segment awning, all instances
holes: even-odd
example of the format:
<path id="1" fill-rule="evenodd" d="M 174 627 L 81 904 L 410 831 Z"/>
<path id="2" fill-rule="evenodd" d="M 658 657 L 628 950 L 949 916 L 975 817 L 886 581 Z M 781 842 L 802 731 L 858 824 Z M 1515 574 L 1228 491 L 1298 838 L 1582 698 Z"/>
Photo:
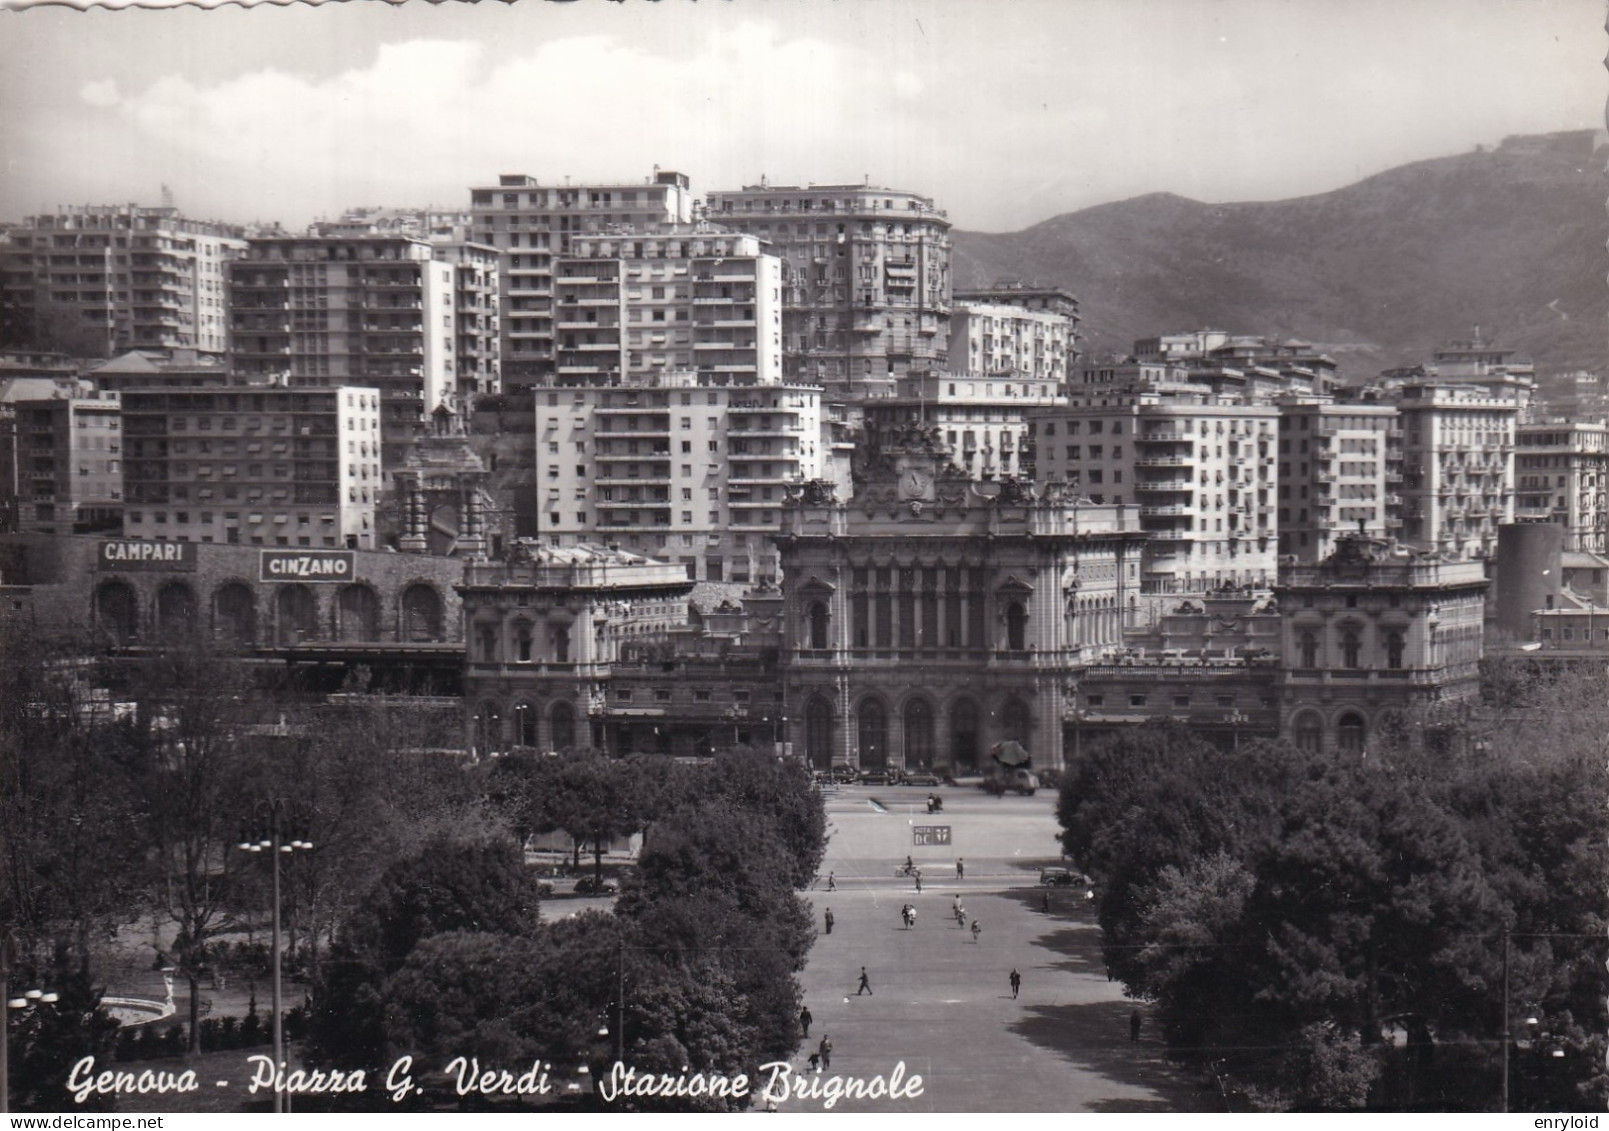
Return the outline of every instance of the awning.
<path id="1" fill-rule="evenodd" d="M 1032 759 L 1029 751 L 1014 739 L 994 745 L 990 752 L 992 758 L 999 764 L 1010 767 L 1026 766 L 1031 764 Z"/>

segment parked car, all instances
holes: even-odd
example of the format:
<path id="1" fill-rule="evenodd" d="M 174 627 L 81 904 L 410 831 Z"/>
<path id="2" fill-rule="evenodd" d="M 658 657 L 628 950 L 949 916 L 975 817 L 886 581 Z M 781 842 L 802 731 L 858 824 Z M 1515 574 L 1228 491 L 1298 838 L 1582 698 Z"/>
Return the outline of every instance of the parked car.
<path id="1" fill-rule="evenodd" d="M 1053 866 L 1042 868 L 1038 884 L 1049 887 L 1066 887 L 1082 890 L 1085 900 L 1093 899 L 1094 893 L 1088 877 L 1081 873 L 1064 867 Z"/>
<path id="2" fill-rule="evenodd" d="M 592 877 L 586 877 L 577 882 L 574 889 L 575 893 L 583 895 L 605 895 L 614 894 L 616 890 L 615 884 L 606 880 L 600 881 Z"/>
<path id="3" fill-rule="evenodd" d="M 889 772 L 882 770 L 868 770 L 860 773 L 859 780 L 860 784 L 869 785 L 879 785 L 888 784 L 890 780 Z"/>
<path id="4" fill-rule="evenodd" d="M 828 772 L 829 779 L 840 784 L 856 784 L 860 779 L 860 774 L 855 768 L 846 765 L 836 767 Z"/>
<path id="5" fill-rule="evenodd" d="M 901 777 L 902 784 L 908 785 L 929 787 L 941 784 L 940 777 L 928 770 L 917 770 L 903 773 Z"/>

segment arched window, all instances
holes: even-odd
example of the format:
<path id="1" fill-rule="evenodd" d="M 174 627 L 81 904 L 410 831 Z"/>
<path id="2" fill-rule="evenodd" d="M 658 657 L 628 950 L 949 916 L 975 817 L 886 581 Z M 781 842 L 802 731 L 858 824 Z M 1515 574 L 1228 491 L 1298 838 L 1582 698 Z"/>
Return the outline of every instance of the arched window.
<path id="1" fill-rule="evenodd" d="M 350 585 L 342 588 L 337 602 L 338 638 L 345 641 L 373 641 L 379 637 L 380 613 L 379 600 L 373 589 L 365 585 Z"/>
<path id="2" fill-rule="evenodd" d="M 808 761 L 813 768 L 823 770 L 831 769 L 833 762 L 832 738 L 833 724 L 832 708 L 829 702 L 821 696 L 815 696 L 808 701 L 805 711 L 805 742 Z"/>
<path id="3" fill-rule="evenodd" d="M 1358 633 L 1354 630 L 1349 629 L 1342 634 L 1341 644 L 1343 667 L 1350 669 L 1356 669 L 1360 667 L 1361 645 Z"/>
<path id="4" fill-rule="evenodd" d="M 573 707 L 567 702 L 562 701 L 554 704 L 550 714 L 553 748 L 561 752 L 568 752 L 575 747 L 575 715 Z"/>
<path id="5" fill-rule="evenodd" d="M 289 585 L 280 587 L 276 595 L 275 604 L 278 643 L 282 645 L 292 645 L 317 638 L 317 615 L 315 598 L 309 589 L 302 585 Z"/>
<path id="6" fill-rule="evenodd" d="M 491 622 L 479 621 L 474 624 L 475 658 L 481 662 L 497 662 L 500 657 L 498 625 Z"/>
<path id="7" fill-rule="evenodd" d="M 488 701 L 482 703 L 476 713 L 474 724 L 474 753 L 483 756 L 497 751 L 501 745 L 501 724 L 500 711 L 495 703 Z"/>
<path id="8" fill-rule="evenodd" d="M 1029 711 L 1025 703 L 1017 696 L 1010 696 L 1001 704 L 999 721 L 1003 740 L 1014 741 L 1031 749 L 1029 741 Z"/>
<path id="9" fill-rule="evenodd" d="M 1387 633 L 1385 640 L 1387 663 L 1388 669 L 1401 669 L 1403 665 L 1405 646 L 1404 638 L 1402 632 L 1392 631 Z"/>
<path id="10" fill-rule="evenodd" d="M 886 766 L 888 757 L 887 732 L 887 716 L 882 703 L 875 699 L 865 699 L 859 707 L 859 763 L 862 768 L 880 768 Z"/>
<path id="11" fill-rule="evenodd" d="M 103 583 L 96 589 L 94 601 L 95 622 L 99 630 L 117 644 L 128 644 L 138 636 L 138 608 L 135 594 L 131 587 L 123 582 L 114 580 Z"/>
<path id="12" fill-rule="evenodd" d="M 1313 753 L 1319 752 L 1322 744 L 1323 722 L 1320 715 L 1313 711 L 1304 711 L 1298 715 L 1294 721 L 1294 738 L 1297 749 Z"/>
<path id="13" fill-rule="evenodd" d="M 552 628 L 551 634 L 554 662 L 562 664 L 570 662 L 570 633 L 567 626 L 559 625 Z"/>
<path id="14" fill-rule="evenodd" d="M 1006 611 L 1007 633 L 1007 648 L 1011 651 L 1022 651 L 1026 649 L 1026 630 L 1028 617 L 1025 607 L 1021 602 L 1013 601 L 1008 606 Z"/>
<path id="15" fill-rule="evenodd" d="M 903 715 L 904 763 L 905 768 L 931 769 L 934 753 L 934 722 L 932 705 L 925 699 L 917 698 L 906 704 Z"/>
<path id="16" fill-rule="evenodd" d="M 952 764 L 957 769 L 971 770 L 977 767 L 979 714 L 977 704 L 970 698 L 961 698 L 953 701 L 950 710 L 950 751 Z"/>
<path id="17" fill-rule="evenodd" d="M 160 638 L 168 643 L 186 639 L 194 632 L 196 620 L 196 601 L 192 589 L 185 582 L 173 581 L 165 584 L 158 590 L 156 604 L 157 631 Z"/>
<path id="18" fill-rule="evenodd" d="M 215 635 L 222 640 L 238 645 L 248 645 L 254 643 L 256 638 L 256 611 L 254 594 L 248 586 L 238 582 L 231 582 L 221 586 L 213 595 L 213 623 Z"/>
<path id="19" fill-rule="evenodd" d="M 415 583 L 404 590 L 401 601 L 404 639 L 409 642 L 433 642 L 442 640 L 444 623 L 442 600 L 434 588 L 422 583 Z"/>
<path id="20" fill-rule="evenodd" d="M 1364 719 L 1358 713 L 1348 713 L 1340 717 L 1338 725 L 1338 747 L 1341 753 L 1358 755 L 1363 752 L 1366 739 L 1366 727 Z"/>
<path id="21" fill-rule="evenodd" d="M 533 661 L 533 636 L 531 622 L 521 620 L 515 622 L 513 627 L 514 637 L 514 658 L 517 662 L 526 663 Z"/>
<path id="22" fill-rule="evenodd" d="M 825 602 L 818 601 L 811 604 L 808 615 L 810 648 L 816 650 L 824 650 L 829 648 L 829 612 Z"/>
<path id="23" fill-rule="evenodd" d="M 1301 667 L 1308 669 L 1317 668 L 1317 662 L 1318 642 L 1315 634 L 1310 631 L 1305 631 L 1300 636 L 1299 645 L 1301 656 Z"/>
<path id="24" fill-rule="evenodd" d="M 538 730 L 536 710 L 530 704 L 522 702 L 514 706 L 513 715 L 515 744 L 522 747 L 533 748 L 538 747 Z"/>

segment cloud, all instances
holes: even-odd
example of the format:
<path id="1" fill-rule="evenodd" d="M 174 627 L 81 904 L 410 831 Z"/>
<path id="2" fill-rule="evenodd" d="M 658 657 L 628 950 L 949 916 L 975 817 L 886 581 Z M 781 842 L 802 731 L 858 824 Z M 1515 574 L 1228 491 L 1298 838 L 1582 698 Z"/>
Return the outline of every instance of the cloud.
<path id="1" fill-rule="evenodd" d="M 80 90 L 80 98 L 87 105 L 98 108 L 109 108 L 118 105 L 121 100 L 115 79 L 104 79 L 87 82 Z"/>

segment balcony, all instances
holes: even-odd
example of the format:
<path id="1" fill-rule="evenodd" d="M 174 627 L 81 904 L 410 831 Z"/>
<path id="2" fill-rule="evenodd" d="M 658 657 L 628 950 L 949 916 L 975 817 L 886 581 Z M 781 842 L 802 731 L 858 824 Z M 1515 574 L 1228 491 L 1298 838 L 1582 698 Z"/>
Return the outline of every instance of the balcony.
<path id="1" fill-rule="evenodd" d="M 1149 457 L 1136 460 L 1135 465 L 1141 467 L 1180 467 L 1193 466 L 1196 461 L 1192 454 L 1178 454 L 1158 457 Z"/>
<path id="2" fill-rule="evenodd" d="M 1194 481 L 1187 479 L 1174 479 L 1172 480 L 1159 480 L 1139 482 L 1133 486 L 1136 491 L 1144 493 L 1161 493 L 1190 492 L 1195 489 Z"/>

